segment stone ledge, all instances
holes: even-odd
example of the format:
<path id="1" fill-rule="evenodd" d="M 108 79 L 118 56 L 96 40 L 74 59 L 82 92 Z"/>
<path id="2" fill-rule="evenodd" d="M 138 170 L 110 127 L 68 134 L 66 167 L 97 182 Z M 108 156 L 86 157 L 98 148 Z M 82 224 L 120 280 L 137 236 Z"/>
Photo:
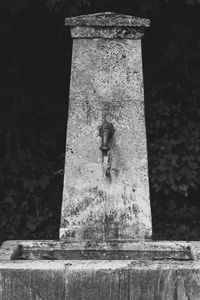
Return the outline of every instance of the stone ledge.
<path id="1" fill-rule="evenodd" d="M 100 13 L 94 14 L 84 15 L 68 18 L 65 19 L 65 25 L 68 26 L 75 26 L 100 27 L 98 26 L 105 27 L 149 27 L 150 25 L 150 20 L 131 16 L 129 15 L 118 14 L 113 12 L 106 12 L 104 13 Z"/>
<path id="2" fill-rule="evenodd" d="M 65 241 L 48 240 L 38 241 L 23 241 L 7 241 L 3 243 L 0 249 L 0 261 L 10 261 L 15 260 L 19 261 L 24 260 L 29 261 L 48 260 L 46 261 L 57 260 L 59 261 L 64 260 L 114 260 L 134 260 L 139 261 L 143 260 L 150 261 L 160 261 L 164 260 L 173 261 L 200 261 L 200 242 L 184 242 L 176 241 L 178 242 L 158 241 L 157 242 L 147 241 L 140 242 L 134 241 L 112 241 L 99 243 L 88 241 L 78 243 L 74 242 L 72 243 Z"/>
<path id="3" fill-rule="evenodd" d="M 102 38 L 107 39 L 105 38 L 112 39 L 141 39 L 144 34 L 144 28 L 150 26 L 150 20 L 136 17 L 109 12 L 95 14 L 79 16 L 65 19 L 65 25 L 71 27 L 71 36 L 74 38 Z"/>

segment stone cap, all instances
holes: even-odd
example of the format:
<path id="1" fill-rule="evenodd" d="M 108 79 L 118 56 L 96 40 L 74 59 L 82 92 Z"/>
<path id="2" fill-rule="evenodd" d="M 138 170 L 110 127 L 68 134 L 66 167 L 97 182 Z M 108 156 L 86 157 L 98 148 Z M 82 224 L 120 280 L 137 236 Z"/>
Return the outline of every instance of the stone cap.
<path id="1" fill-rule="evenodd" d="M 126 15 L 119 14 L 111 12 L 106 12 L 102 13 L 85 15 L 68 18 L 65 19 L 65 25 L 70 26 L 71 34 L 72 38 L 82 38 L 91 39 L 95 38 L 114 39 L 141 39 L 144 33 L 145 27 L 150 27 L 150 20 Z"/>
<path id="2" fill-rule="evenodd" d="M 113 12 L 103 12 L 105 13 L 100 13 L 84 15 L 68 18 L 65 19 L 65 25 L 68 26 L 76 26 L 95 27 L 145 27 L 149 27 L 150 25 L 150 20 L 131 16 L 129 15 L 118 14 Z"/>

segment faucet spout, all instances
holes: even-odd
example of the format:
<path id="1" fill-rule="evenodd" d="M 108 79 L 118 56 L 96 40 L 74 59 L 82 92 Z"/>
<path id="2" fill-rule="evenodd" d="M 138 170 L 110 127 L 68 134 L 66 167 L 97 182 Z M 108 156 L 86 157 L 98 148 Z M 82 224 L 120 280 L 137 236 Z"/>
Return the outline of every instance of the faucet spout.
<path id="1" fill-rule="evenodd" d="M 102 139 L 102 144 L 100 148 L 105 156 L 106 155 L 107 155 L 108 150 L 110 150 L 109 143 L 110 139 L 112 136 L 114 132 L 114 128 L 112 124 L 107 122 L 105 122 L 101 125 L 100 130 L 100 135 Z"/>

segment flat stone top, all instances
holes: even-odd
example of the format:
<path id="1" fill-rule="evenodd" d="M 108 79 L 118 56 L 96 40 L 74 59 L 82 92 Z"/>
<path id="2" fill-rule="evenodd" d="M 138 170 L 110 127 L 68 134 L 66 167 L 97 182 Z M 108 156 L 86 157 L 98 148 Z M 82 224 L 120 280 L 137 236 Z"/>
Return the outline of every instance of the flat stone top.
<path id="1" fill-rule="evenodd" d="M 84 15 L 68 18 L 65 19 L 65 25 L 68 26 L 76 26 L 95 27 L 125 27 L 149 27 L 150 25 L 150 20 L 131 16 L 129 15 L 118 14 L 113 12 L 104 12 L 106 13 L 101 13 Z"/>

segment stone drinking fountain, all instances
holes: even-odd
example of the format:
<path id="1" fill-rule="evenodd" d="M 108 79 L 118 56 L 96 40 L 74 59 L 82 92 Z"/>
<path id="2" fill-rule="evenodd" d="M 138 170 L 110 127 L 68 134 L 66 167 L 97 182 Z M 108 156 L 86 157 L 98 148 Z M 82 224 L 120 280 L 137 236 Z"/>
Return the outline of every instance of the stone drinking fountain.
<path id="1" fill-rule="evenodd" d="M 65 171 L 60 232 L 60 240 L 22 241 L 5 241 L 0 248 L 0 300 L 45 300 L 63 299 L 71 300 L 200 300 L 200 242 L 189 242 L 151 241 L 152 227 L 150 205 L 144 105 L 141 41 L 145 27 L 151 26 L 149 20 L 111 13 L 102 13 L 65 19 L 66 25 L 70 26 L 73 43 L 68 123 L 67 130 Z"/>

